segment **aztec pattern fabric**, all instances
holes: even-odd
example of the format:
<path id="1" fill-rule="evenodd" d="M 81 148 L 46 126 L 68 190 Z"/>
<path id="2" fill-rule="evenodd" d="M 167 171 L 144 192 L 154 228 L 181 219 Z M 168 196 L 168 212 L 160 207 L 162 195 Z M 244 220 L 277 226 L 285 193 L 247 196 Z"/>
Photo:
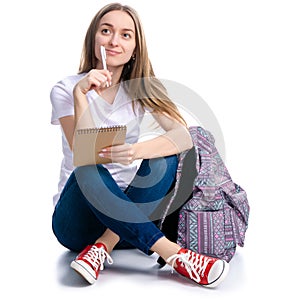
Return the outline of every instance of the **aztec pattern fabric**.
<path id="1" fill-rule="evenodd" d="M 181 247 L 188 248 L 194 251 L 223 259 L 229 262 L 235 254 L 236 246 L 244 246 L 245 235 L 248 225 L 248 221 L 250 208 L 248 202 L 246 192 L 238 185 L 233 182 L 226 167 L 221 158 L 215 146 L 214 139 L 211 133 L 198 126 L 194 126 L 189 128 L 193 140 L 196 153 L 196 163 L 197 175 L 195 179 L 191 198 L 182 206 L 179 212 L 178 229 L 177 241 Z M 184 159 L 186 153 L 182 153 L 179 158 L 179 163 L 175 188 L 174 198 L 181 179 L 181 171 Z M 167 208 L 164 213 L 164 218 L 167 214 L 173 199 L 171 199 Z"/>

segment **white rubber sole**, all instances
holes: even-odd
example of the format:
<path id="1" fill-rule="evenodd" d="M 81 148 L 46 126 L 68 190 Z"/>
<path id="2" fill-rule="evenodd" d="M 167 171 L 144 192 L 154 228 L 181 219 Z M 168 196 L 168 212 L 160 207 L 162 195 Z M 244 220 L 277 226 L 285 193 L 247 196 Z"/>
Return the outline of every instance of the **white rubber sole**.
<path id="1" fill-rule="evenodd" d="M 77 261 L 73 260 L 70 266 L 78 273 L 88 282 L 91 284 L 95 283 L 96 279 L 84 266 L 80 264 Z"/>

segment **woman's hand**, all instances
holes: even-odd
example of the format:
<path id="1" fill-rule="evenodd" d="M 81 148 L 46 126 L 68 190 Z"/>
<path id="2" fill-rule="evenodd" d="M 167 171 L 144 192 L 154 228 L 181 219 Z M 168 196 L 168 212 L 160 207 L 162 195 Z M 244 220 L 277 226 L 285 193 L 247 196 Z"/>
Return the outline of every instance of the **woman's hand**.
<path id="1" fill-rule="evenodd" d="M 106 87 L 111 85 L 112 79 L 112 74 L 111 72 L 107 70 L 102 70 L 94 69 L 90 71 L 76 84 L 74 88 L 74 92 L 80 92 L 85 95 L 88 92 L 93 89 L 100 92 Z"/>
<path id="2" fill-rule="evenodd" d="M 124 165 L 128 165 L 132 163 L 135 159 L 135 153 L 134 146 L 130 144 L 125 144 L 121 145 L 113 146 L 102 149 L 100 153 L 99 154 L 100 157 L 108 158 L 112 159 L 112 162 L 119 163 Z"/>
<path id="3" fill-rule="evenodd" d="M 93 69 L 80 79 L 73 89 L 75 119 L 74 117 L 75 125 L 78 129 L 83 128 L 94 127 L 94 123 L 92 115 L 90 111 L 89 106 L 86 95 L 90 90 L 94 90 L 100 94 L 102 90 L 106 88 L 106 86 L 111 84 L 112 80 L 112 73 L 107 70 L 103 70 Z"/>

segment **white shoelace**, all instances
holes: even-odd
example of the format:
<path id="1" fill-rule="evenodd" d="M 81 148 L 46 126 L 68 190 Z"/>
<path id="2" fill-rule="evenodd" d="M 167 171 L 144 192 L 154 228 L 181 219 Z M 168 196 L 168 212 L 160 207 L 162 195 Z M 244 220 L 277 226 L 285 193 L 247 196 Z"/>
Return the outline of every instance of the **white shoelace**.
<path id="1" fill-rule="evenodd" d="M 86 261 L 87 260 L 97 271 L 100 265 L 100 270 L 103 270 L 104 268 L 104 264 L 106 258 L 109 265 L 113 263 L 113 259 L 111 257 L 106 251 L 103 247 L 98 248 L 97 246 L 93 245 L 91 248 L 83 257 Z"/>
<path id="2" fill-rule="evenodd" d="M 201 280 L 200 276 L 203 277 L 207 266 L 211 259 L 207 257 L 193 252 L 189 250 L 187 253 L 174 254 L 167 259 L 167 263 L 173 262 L 171 263 L 172 271 L 173 273 L 175 263 L 178 262 L 186 269 L 191 279 L 192 279 L 199 283 Z"/>

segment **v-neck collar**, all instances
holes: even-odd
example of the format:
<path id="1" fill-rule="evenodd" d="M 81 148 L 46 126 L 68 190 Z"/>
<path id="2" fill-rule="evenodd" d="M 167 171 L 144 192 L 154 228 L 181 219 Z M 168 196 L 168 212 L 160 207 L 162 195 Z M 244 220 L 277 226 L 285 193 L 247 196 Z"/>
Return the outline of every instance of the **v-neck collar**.
<path id="1" fill-rule="evenodd" d="M 91 95 L 93 100 L 100 99 L 98 98 L 102 99 L 99 101 L 103 101 L 104 105 L 111 108 L 112 107 L 116 106 L 119 101 L 121 90 L 123 89 L 122 85 L 122 81 L 119 85 L 118 89 L 115 96 L 114 101 L 111 103 L 108 102 L 100 95 L 94 90 L 91 91 L 92 95 Z"/>

